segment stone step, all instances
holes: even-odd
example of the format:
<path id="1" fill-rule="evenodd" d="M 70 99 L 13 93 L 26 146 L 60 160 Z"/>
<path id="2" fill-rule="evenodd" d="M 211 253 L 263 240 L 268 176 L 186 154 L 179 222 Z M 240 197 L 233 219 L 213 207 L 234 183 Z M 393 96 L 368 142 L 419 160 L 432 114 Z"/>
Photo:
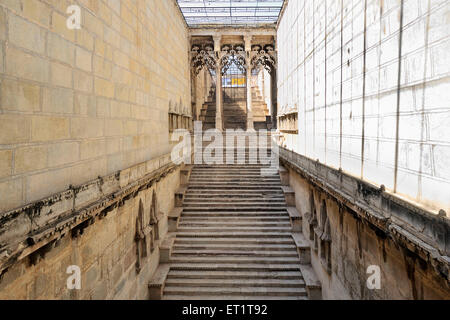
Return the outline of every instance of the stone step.
<path id="1" fill-rule="evenodd" d="M 236 159 L 235 163 L 227 163 L 227 159 L 225 157 L 223 164 L 209 164 L 205 163 L 198 170 L 194 170 L 194 174 L 200 173 L 203 174 L 210 174 L 226 175 L 228 174 L 233 175 L 240 174 L 257 175 L 261 175 L 262 170 L 271 168 L 270 164 L 246 164 L 241 162 L 243 161 Z M 245 168 L 240 167 L 244 165 L 249 167 Z M 228 159 L 228 162 L 230 162 L 231 159 Z"/>
<path id="2" fill-rule="evenodd" d="M 221 192 L 226 189 L 221 187 L 224 187 L 222 186 L 213 186 L 212 185 L 210 189 L 204 187 L 198 186 L 192 186 L 194 187 L 189 187 L 186 192 L 186 195 L 203 194 L 209 194 L 208 190 L 215 193 Z M 230 192 L 234 192 L 234 194 L 238 193 L 238 191 L 245 193 L 259 190 L 256 188 L 244 188 L 246 187 L 241 188 L 229 186 L 228 189 Z M 278 194 L 280 191 L 280 187 L 275 186 L 270 189 L 268 189 L 268 190 Z M 266 189 L 268 188 L 266 185 Z"/>
<path id="3" fill-rule="evenodd" d="M 267 222 L 249 221 L 243 222 L 245 221 L 231 221 L 227 222 L 219 221 L 189 221 L 183 220 L 179 222 L 179 227 L 218 227 L 222 226 L 227 227 L 252 227 L 256 226 L 258 227 L 262 226 L 267 227 L 286 227 L 290 228 L 291 226 L 290 221 L 280 222 Z"/>
<path id="4" fill-rule="evenodd" d="M 241 295 L 256 296 L 262 296 L 266 295 L 271 296 L 306 296 L 306 290 L 303 288 L 294 288 L 272 287 L 264 287 L 260 288 L 256 287 L 246 287 L 242 286 L 238 288 L 209 287 L 191 286 L 188 287 L 184 286 L 178 286 L 173 285 L 164 287 L 164 295 L 168 294 L 173 295 L 212 295 L 216 294 L 225 295 L 236 295 L 243 296 Z"/>
<path id="5" fill-rule="evenodd" d="M 233 175 L 240 174 L 256 175 L 260 174 L 262 168 L 271 168 L 271 156 L 269 156 L 265 159 L 261 159 L 260 157 L 255 155 L 250 158 L 246 157 L 229 157 L 225 154 L 215 157 L 213 154 L 211 159 L 204 158 L 203 161 L 204 161 L 201 165 L 197 165 L 199 169 L 195 169 L 192 173 L 201 174 L 205 174 L 210 172 L 214 172 Z"/>
<path id="6" fill-rule="evenodd" d="M 222 245 L 226 244 L 227 245 L 294 245 L 292 238 L 288 236 L 284 237 L 272 237 L 264 238 L 238 237 L 211 237 L 209 238 L 192 236 L 185 235 L 184 237 L 177 235 L 174 245 L 200 245 L 207 245 L 211 244 Z"/>
<path id="7" fill-rule="evenodd" d="M 198 279 L 186 278 L 172 278 L 170 272 L 165 283 L 166 287 L 221 287 L 225 288 L 242 287 L 264 287 L 271 288 L 269 287 L 288 288 L 305 288 L 305 282 L 301 279 L 266 279 L 268 278 L 258 279 L 253 278 L 251 279 L 214 279 L 208 278 L 204 279 L 202 278 Z"/>
<path id="8" fill-rule="evenodd" d="M 267 177 L 261 176 L 260 171 L 259 169 L 256 170 L 248 172 L 244 172 L 236 170 L 231 171 L 217 171 L 217 172 L 213 177 L 217 179 L 228 178 L 239 178 L 258 179 L 262 177 L 267 178 L 269 177 Z M 196 170 L 191 173 L 191 178 L 195 177 L 196 178 L 204 178 L 211 177 L 211 173 L 215 171 L 216 170 Z M 275 177 L 271 177 L 272 179 L 276 179 L 280 180 L 279 177 L 273 176 Z"/>
<path id="9" fill-rule="evenodd" d="M 244 199 L 250 201 L 260 201 L 264 200 L 283 201 L 284 198 L 276 195 L 272 197 L 262 195 L 258 197 L 256 194 L 238 195 L 239 194 L 227 195 L 222 195 L 218 194 L 214 195 L 208 194 L 210 195 L 195 194 L 191 192 L 187 192 L 185 198 L 187 200 L 203 200 L 208 202 L 217 200 L 224 201 L 236 201 Z"/>
<path id="10" fill-rule="evenodd" d="M 297 257 L 297 252 L 295 249 L 288 251 L 274 251 L 256 250 L 252 251 L 244 250 L 214 250 L 210 249 L 196 250 L 174 249 L 171 256 L 172 258 L 179 257 L 187 257 L 185 256 L 194 257 L 232 257 L 272 257 L 276 258 L 281 257 L 290 257 L 294 258 Z"/>
<path id="11" fill-rule="evenodd" d="M 212 176 L 208 179 L 207 177 L 202 177 L 192 176 L 189 181 L 190 184 L 199 183 L 212 183 L 210 182 L 218 183 L 222 183 L 227 184 L 235 182 L 238 183 L 245 183 L 253 185 L 266 184 L 275 184 L 281 186 L 281 182 L 279 178 L 263 177 L 263 176 L 256 178 L 249 178 L 245 177 L 237 178 L 233 177 L 227 178 L 222 178 L 220 179 Z"/>
<path id="12" fill-rule="evenodd" d="M 231 194 L 214 192 L 214 194 L 207 194 L 195 193 L 195 190 L 188 189 L 185 199 L 201 199 L 207 201 L 212 201 L 216 199 L 219 200 L 237 200 L 242 198 L 248 200 L 254 200 L 258 201 L 263 200 L 271 200 L 284 201 L 284 195 L 280 192 L 272 194 L 264 193 L 265 194 L 257 193 L 235 193 Z"/>
<path id="13" fill-rule="evenodd" d="M 286 208 L 286 205 L 278 205 L 277 207 L 269 206 L 261 206 L 263 205 L 253 206 L 255 205 L 247 206 L 242 205 L 236 206 L 229 206 L 225 205 L 215 206 L 214 207 L 210 206 L 186 206 L 185 204 L 183 211 L 184 213 L 191 212 L 201 212 L 228 211 L 237 211 L 241 212 L 248 211 L 262 211 L 267 212 L 278 211 Z"/>
<path id="14" fill-rule="evenodd" d="M 291 233 L 287 232 L 270 232 L 266 231 L 262 232 L 252 232 L 248 231 L 243 233 L 244 232 L 222 232 L 224 231 L 210 233 L 202 232 L 203 233 L 191 232 L 185 232 L 177 231 L 177 240 L 184 237 L 193 238 L 252 238 L 279 238 L 286 237 L 292 241 Z"/>
<path id="15" fill-rule="evenodd" d="M 245 224 L 248 223 L 256 224 L 265 222 L 268 223 L 274 222 L 277 223 L 284 223 L 289 224 L 290 222 L 289 218 L 277 216 L 278 217 L 259 217 L 255 218 L 251 216 L 243 217 L 237 216 L 229 216 L 224 218 L 216 217 L 212 217 L 204 216 L 200 218 L 198 217 L 188 217 L 184 216 L 178 223 L 206 223 L 210 222 L 217 223 L 229 223 L 240 222 Z"/>
<path id="16" fill-rule="evenodd" d="M 224 172 L 214 174 L 211 170 L 207 170 L 204 172 L 195 172 L 191 175 L 190 179 L 203 180 L 209 178 L 219 182 L 222 181 L 236 180 L 240 180 L 247 181 L 257 183 L 268 181 L 281 182 L 280 178 L 274 175 L 268 176 L 261 175 L 261 171 L 257 172 L 249 172 L 251 173 L 243 172 L 238 175 L 237 172 L 229 172 L 228 174 Z"/>
<path id="17" fill-rule="evenodd" d="M 198 183 L 190 183 L 189 186 L 189 190 L 196 189 L 234 189 L 253 190 L 261 188 L 279 190 L 281 189 L 281 184 L 279 183 L 271 183 L 257 184 L 257 185 L 249 183 L 244 184 L 240 184 L 228 183 L 227 184 L 221 183 L 216 183 L 212 182 L 207 185 Z"/>
<path id="18" fill-rule="evenodd" d="M 259 251 L 264 250 L 268 251 L 272 250 L 283 251 L 287 251 L 296 250 L 295 245 L 289 244 L 263 244 L 259 245 L 253 244 L 242 244 L 238 247 L 240 251 Z M 180 244 L 176 243 L 173 247 L 173 250 L 223 250 L 231 251 L 236 250 L 235 247 L 231 247 L 228 245 L 211 243 L 213 244 Z"/>
<path id="19" fill-rule="evenodd" d="M 242 197 L 250 196 L 253 197 L 259 196 L 263 198 L 265 197 L 269 197 L 272 195 L 278 198 L 283 197 L 284 199 L 284 195 L 281 190 L 276 191 L 272 190 L 261 190 L 263 189 L 248 190 L 242 191 L 244 190 L 213 190 L 205 193 L 204 190 L 197 190 L 188 188 L 186 195 L 189 196 L 199 196 L 207 198 L 208 197 L 238 197 L 242 195 Z"/>
<path id="20" fill-rule="evenodd" d="M 261 271 L 257 272 L 247 271 L 210 271 L 206 272 L 200 271 L 187 271 L 172 270 L 168 273 L 171 279 L 238 279 L 267 279 L 302 280 L 303 278 L 299 271 L 287 271 L 283 272 L 271 271 Z"/>
<path id="21" fill-rule="evenodd" d="M 253 140 L 256 140 L 257 136 L 260 142 L 261 140 L 261 134 L 253 134 L 252 136 L 248 136 L 244 133 L 233 136 L 234 137 L 229 138 L 232 140 L 228 141 L 225 133 L 222 142 L 222 146 L 217 143 L 214 145 L 215 149 L 211 151 L 217 150 L 225 155 L 227 152 L 237 154 L 247 154 L 260 153 L 267 152 L 267 154 L 271 154 L 272 151 L 271 144 L 261 145 L 253 144 Z M 203 140 L 202 142 L 204 147 L 211 145 L 212 141 Z M 266 143 L 270 142 L 272 141 L 270 136 L 267 136 Z M 197 148 L 200 148 L 200 142 L 198 142 Z M 252 144 L 249 143 L 252 142 Z"/>
<path id="22" fill-rule="evenodd" d="M 199 164 L 196 164 L 194 168 L 194 172 L 201 172 L 204 170 L 211 170 L 224 171 L 229 170 L 230 173 L 232 173 L 239 170 L 245 173 L 252 173 L 262 168 L 260 167 L 269 167 L 271 163 L 262 163 L 258 158 L 261 153 L 256 152 L 252 154 L 252 158 L 246 163 L 241 164 L 241 163 L 230 164 L 228 163 L 212 163 L 212 161 L 216 159 L 211 159 L 211 164 L 209 161 L 208 163 L 204 162 Z M 223 160 L 227 160 L 227 156 L 230 157 L 225 150 L 225 152 L 222 152 L 222 155 L 218 154 L 217 156 L 220 161 L 223 156 Z M 231 157 L 234 160 L 241 160 L 244 158 L 236 153 Z M 268 158 L 265 160 L 270 161 L 272 155 L 268 154 Z M 260 161 L 253 164 L 251 161 Z M 215 157 L 215 153 L 213 153 L 211 157 Z M 245 159 L 249 160 L 246 154 Z M 205 156 L 205 153 L 202 155 Z"/>
<path id="23" fill-rule="evenodd" d="M 228 156 L 224 153 L 215 155 L 217 154 L 213 153 L 208 155 L 207 156 L 205 152 L 203 155 L 203 164 L 210 167 L 227 166 L 249 166 L 251 165 L 258 169 L 265 166 L 269 167 L 271 163 L 270 162 L 272 158 L 269 154 L 267 157 L 261 158 L 261 156 L 255 154 L 254 156 L 250 157 L 248 155 L 244 156 L 238 155 L 240 156 L 234 155 Z M 241 170 L 246 170 L 245 168 L 241 168 Z"/>
<path id="24" fill-rule="evenodd" d="M 206 233 L 213 232 L 230 232 L 234 233 L 243 232 L 289 232 L 293 229 L 290 227 L 264 227 L 260 226 L 256 227 L 241 227 L 237 226 L 207 227 L 204 226 L 198 227 L 180 226 L 177 228 L 179 233 L 185 232 Z"/>
<path id="25" fill-rule="evenodd" d="M 246 212 L 241 211 L 229 212 L 224 212 L 216 211 L 218 212 L 202 211 L 195 211 L 183 210 L 182 218 L 188 217 L 193 218 L 204 218 L 208 217 L 210 218 L 219 217 L 223 218 L 234 217 L 253 217 L 257 218 L 264 217 L 272 218 L 283 217 L 288 217 L 287 210 L 286 212 L 282 211 L 277 211 L 255 212 L 251 210 Z"/>
<path id="26" fill-rule="evenodd" d="M 235 148 L 233 152 L 232 159 L 245 162 L 241 164 L 195 165 L 192 169 L 187 189 L 184 194 L 182 205 L 183 209 L 177 225 L 176 238 L 171 251 L 170 262 L 171 268 L 165 284 L 164 299 L 204 297 L 222 299 L 226 297 L 239 297 L 246 300 L 253 297 L 307 299 L 307 287 L 299 268 L 300 262 L 292 231 L 290 216 L 287 210 L 286 196 L 277 168 L 271 176 L 262 175 L 262 170 L 268 170 L 271 166 L 260 164 L 245 165 L 253 156 L 254 150 L 245 150 L 240 156 Z M 225 160 L 228 149 L 224 148 L 222 152 Z"/>
<path id="27" fill-rule="evenodd" d="M 201 170 L 196 170 L 192 172 L 192 176 L 207 176 L 212 177 L 210 176 L 225 177 L 232 177 L 236 176 L 253 177 L 257 178 L 261 177 L 261 168 L 258 168 L 253 170 L 249 170 L 233 169 L 227 170 L 208 168 L 204 168 L 200 171 Z"/>
<path id="28" fill-rule="evenodd" d="M 266 168 L 270 167 L 270 163 L 266 164 L 258 163 L 238 163 L 237 160 L 243 160 L 241 159 L 232 159 L 237 161 L 234 163 L 226 163 L 226 155 L 224 155 L 224 163 L 220 164 L 214 164 L 204 163 L 200 165 L 196 165 L 196 167 L 193 171 L 193 173 L 201 173 L 205 174 L 210 172 L 214 172 L 228 174 L 232 175 L 238 173 L 247 174 L 251 175 L 260 174 L 262 168 Z"/>
<path id="29" fill-rule="evenodd" d="M 247 207 L 254 207 L 263 208 L 268 207 L 272 208 L 275 207 L 280 208 L 278 207 L 286 208 L 286 204 L 284 201 L 280 201 L 266 202 L 261 200 L 254 202 L 247 201 L 249 202 L 242 201 L 236 202 L 238 201 L 229 202 L 231 201 L 210 202 L 206 202 L 195 200 L 190 201 L 184 201 L 184 207 L 187 208 L 196 207 L 200 208 L 205 207 L 210 207 L 214 208 L 227 206 L 226 207 L 240 208 Z"/>
<path id="30" fill-rule="evenodd" d="M 245 120 L 236 120 L 229 118 L 225 118 L 225 123 L 230 126 L 232 126 L 233 125 L 237 127 L 230 127 L 233 128 L 245 128 L 246 126 L 247 121 Z"/>
<path id="31" fill-rule="evenodd" d="M 242 173 L 243 177 L 241 178 L 225 178 L 221 180 L 213 178 L 216 174 L 225 175 L 228 173 L 224 172 L 216 172 L 209 170 L 205 170 L 204 174 L 208 174 L 210 177 L 211 185 L 208 185 L 208 187 L 212 186 L 217 187 L 222 185 L 227 187 L 222 190 L 227 194 L 230 192 L 229 187 L 231 185 L 236 185 L 236 182 L 246 183 L 243 186 L 252 187 L 252 192 L 263 190 L 258 193 L 266 194 L 272 192 L 273 187 L 276 186 L 282 192 L 282 186 L 280 178 L 275 178 L 273 174 L 268 175 L 264 175 L 266 171 L 272 169 L 266 169 L 261 168 L 258 172 L 253 172 L 260 175 L 260 176 L 254 179 L 250 179 L 245 177 L 246 173 Z M 188 187 L 202 187 L 202 183 L 198 182 L 194 183 L 190 181 Z M 193 179 L 199 180 L 203 178 L 194 177 Z M 237 171 L 232 174 L 240 173 Z"/>
<path id="32" fill-rule="evenodd" d="M 267 204 L 271 203 L 276 204 L 281 204 L 285 205 L 283 201 L 285 199 L 275 198 L 272 199 L 268 198 L 254 198 L 236 197 L 230 198 L 232 197 L 222 198 L 206 198 L 202 201 L 201 197 L 194 197 L 190 195 L 187 197 L 185 197 L 184 202 L 185 204 L 192 203 L 199 203 L 200 201 L 204 204 L 233 204 L 245 202 L 255 203 L 262 204 L 260 203 Z"/>

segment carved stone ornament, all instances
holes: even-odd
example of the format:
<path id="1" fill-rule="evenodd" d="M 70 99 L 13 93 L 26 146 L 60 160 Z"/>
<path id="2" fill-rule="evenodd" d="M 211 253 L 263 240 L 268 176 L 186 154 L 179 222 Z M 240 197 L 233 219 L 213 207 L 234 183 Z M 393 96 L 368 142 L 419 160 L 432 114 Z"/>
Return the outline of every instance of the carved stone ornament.
<path id="1" fill-rule="evenodd" d="M 216 60 L 214 50 L 214 44 L 205 44 L 203 45 L 193 45 L 191 51 L 192 57 L 191 64 L 194 75 L 198 75 L 201 70 L 205 67 L 211 70 L 214 70 L 216 66 Z"/>

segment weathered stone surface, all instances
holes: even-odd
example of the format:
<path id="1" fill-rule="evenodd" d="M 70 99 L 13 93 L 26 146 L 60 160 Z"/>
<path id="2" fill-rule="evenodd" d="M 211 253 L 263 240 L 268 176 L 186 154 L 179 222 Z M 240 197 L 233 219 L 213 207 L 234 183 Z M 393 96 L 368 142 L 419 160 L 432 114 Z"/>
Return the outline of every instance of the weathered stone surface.
<path id="1" fill-rule="evenodd" d="M 448 264 L 439 258 L 439 250 L 446 248 L 446 240 L 442 235 L 448 233 L 448 220 L 439 218 L 418 208 L 406 203 L 349 176 L 344 179 L 336 179 L 335 183 L 347 184 L 345 189 L 341 184 L 331 184 L 326 180 L 321 179 L 319 173 L 314 171 L 315 165 L 305 165 L 309 160 L 305 158 L 301 161 L 289 159 L 282 149 L 282 161 L 289 168 L 291 188 L 296 191 L 296 205 L 303 214 L 303 233 L 309 237 L 311 265 L 322 285 L 322 294 L 325 299 L 425 299 L 444 298 L 449 290 L 447 275 Z M 370 290 L 364 285 L 368 277 L 367 268 L 372 265 L 379 266 L 381 273 L 381 290 Z M 323 203 L 326 203 L 326 215 L 330 224 L 330 238 L 323 237 L 324 230 L 320 225 Z M 411 269 L 415 280 L 425 285 L 420 293 L 411 286 Z M 329 167 L 327 175 L 341 176 L 345 174 Z M 315 211 L 319 226 L 311 224 L 311 210 Z M 331 252 L 324 251 L 327 243 L 331 243 Z M 412 258 L 415 262 L 404 263 Z M 389 285 L 395 281 L 396 286 Z"/>

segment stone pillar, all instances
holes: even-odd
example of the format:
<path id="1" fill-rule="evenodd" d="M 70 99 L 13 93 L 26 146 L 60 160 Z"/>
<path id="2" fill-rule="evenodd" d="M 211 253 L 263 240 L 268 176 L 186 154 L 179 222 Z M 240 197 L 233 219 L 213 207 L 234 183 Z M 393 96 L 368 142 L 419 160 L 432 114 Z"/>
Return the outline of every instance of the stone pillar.
<path id="1" fill-rule="evenodd" d="M 216 129 L 223 132 L 223 128 L 222 105 L 222 84 L 221 63 L 221 36 L 213 36 L 216 56 Z"/>
<path id="2" fill-rule="evenodd" d="M 251 71 L 251 64 L 247 62 L 247 130 L 254 129 L 253 115 L 252 108 L 252 85 L 251 76 L 252 78 Z"/>
<path id="3" fill-rule="evenodd" d="M 261 90 L 263 99 L 265 100 L 265 69 L 263 69 L 261 70 L 262 76 L 262 86 Z"/>
<path id="4" fill-rule="evenodd" d="M 223 98 L 222 89 L 222 78 L 220 62 L 216 67 L 216 119 L 216 129 L 222 132 L 223 128 L 222 109 L 222 102 Z"/>
<path id="5" fill-rule="evenodd" d="M 209 71 L 207 67 L 205 67 L 204 70 L 204 82 L 203 80 L 204 86 L 204 102 L 206 102 L 208 101 L 209 93 L 209 84 L 208 82 L 209 78 L 209 74 L 208 76 Z"/>
<path id="6" fill-rule="evenodd" d="M 244 36 L 246 55 L 246 61 L 247 75 L 246 73 L 247 81 L 247 130 L 255 129 L 254 128 L 253 116 L 252 107 L 252 83 L 251 79 L 252 75 L 251 56 L 251 44 L 252 36 Z"/>

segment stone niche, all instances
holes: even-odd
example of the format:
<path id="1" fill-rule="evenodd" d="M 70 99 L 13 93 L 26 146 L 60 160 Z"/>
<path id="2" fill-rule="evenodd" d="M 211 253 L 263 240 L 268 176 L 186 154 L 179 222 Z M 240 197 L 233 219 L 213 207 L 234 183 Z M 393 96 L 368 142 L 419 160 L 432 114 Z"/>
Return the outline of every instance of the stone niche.
<path id="1" fill-rule="evenodd" d="M 136 220 L 136 233 L 135 237 L 136 245 L 136 272 L 139 274 L 142 268 L 143 259 L 153 254 L 160 238 L 160 234 L 162 218 L 164 215 L 159 209 L 156 190 L 153 190 L 150 210 L 145 210 L 142 200 L 139 200 L 139 205 L 138 214 Z"/>
<path id="2" fill-rule="evenodd" d="M 193 128 L 192 117 L 190 112 L 188 108 L 183 106 L 181 99 L 179 103 L 175 103 L 171 101 L 169 103 L 169 134 L 176 130 L 183 129 L 192 132 Z"/>

